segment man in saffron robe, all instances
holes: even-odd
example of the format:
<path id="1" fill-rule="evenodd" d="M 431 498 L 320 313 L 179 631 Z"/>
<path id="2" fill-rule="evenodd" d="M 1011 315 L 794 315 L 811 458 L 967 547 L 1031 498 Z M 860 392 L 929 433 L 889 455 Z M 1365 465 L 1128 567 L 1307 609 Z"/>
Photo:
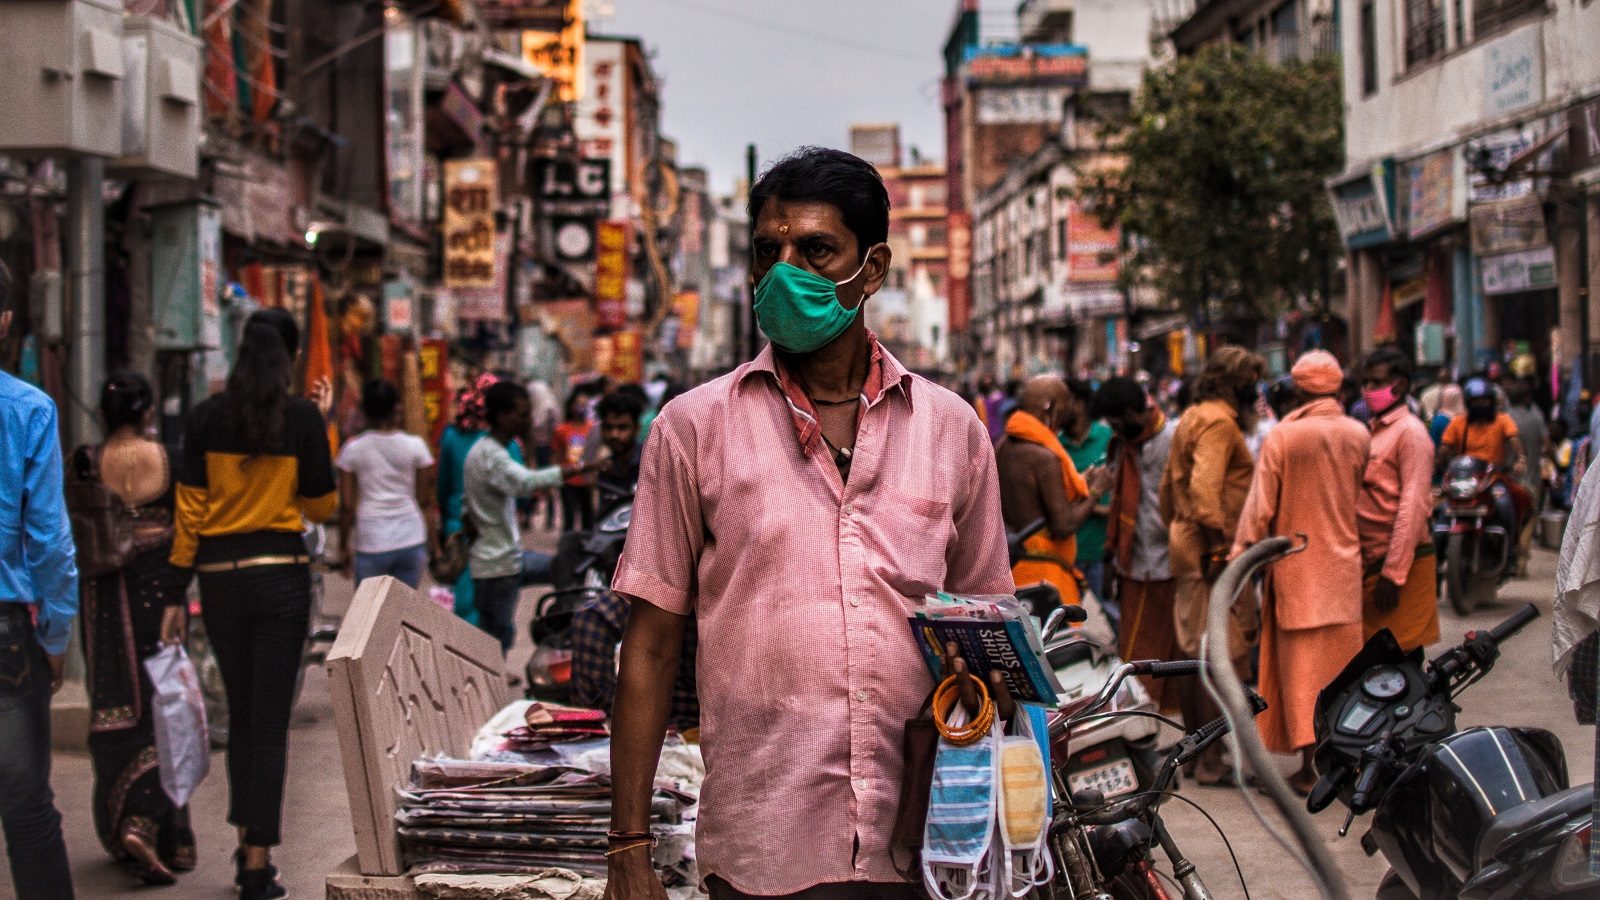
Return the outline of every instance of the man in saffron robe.
<path id="1" fill-rule="evenodd" d="M 1370 442 L 1365 426 L 1344 414 L 1337 397 L 1344 375 L 1335 357 L 1319 349 L 1303 355 L 1290 370 L 1301 402 L 1267 437 L 1238 526 L 1233 555 L 1265 537 L 1307 535 L 1307 549 L 1268 568 L 1262 602 L 1260 692 L 1270 707 L 1257 719 L 1265 746 L 1275 753 L 1302 753 L 1302 769 L 1291 778 L 1290 785 L 1304 796 L 1317 780 L 1311 761 L 1315 740 L 1313 717 L 1318 694 L 1362 647 L 1362 566 L 1357 511 Z"/>
<path id="2" fill-rule="evenodd" d="M 1054 376 L 1038 376 L 1027 382 L 1019 396 L 1017 409 L 1006 421 L 1004 435 L 995 452 L 1001 492 L 1002 515 L 1008 532 L 1017 533 L 1033 522 L 1044 518 L 1047 527 L 1025 541 L 1026 556 L 1013 566 L 1013 578 L 1018 588 L 1045 582 L 1056 587 L 1065 605 L 1081 602 L 1076 565 L 1076 533 L 1092 510 L 1094 499 L 1109 487 L 1109 474 L 1100 465 L 1080 474 L 1057 436 L 1072 395 L 1062 378 Z"/>
<path id="3" fill-rule="evenodd" d="M 1367 356 L 1362 365 L 1363 394 L 1371 414 L 1371 444 L 1358 511 L 1365 577 L 1363 592 L 1364 641 L 1386 627 L 1393 633 L 1402 649 L 1409 651 L 1432 643 L 1440 638 L 1435 549 L 1431 534 L 1431 477 L 1434 449 L 1427 429 L 1420 418 L 1411 412 L 1406 401 L 1413 371 L 1410 357 L 1394 347 L 1381 347 Z"/>
<path id="4" fill-rule="evenodd" d="M 1161 514 L 1168 527 L 1170 566 L 1175 583 L 1174 631 L 1180 658 L 1199 659 L 1200 637 L 1205 628 L 1210 593 L 1230 547 L 1249 488 L 1254 464 L 1243 434 L 1254 429 L 1254 412 L 1265 361 L 1258 355 L 1238 346 L 1223 346 L 1212 354 L 1194 385 L 1195 403 L 1185 410 L 1175 432 L 1160 490 Z M 1184 726 L 1193 731 L 1221 714 L 1197 678 L 1173 679 Z M 1242 679 L 1250 676 L 1250 649 L 1255 629 L 1253 602 L 1236 602 L 1231 612 L 1230 655 Z M 1225 783 L 1231 775 L 1223 762 L 1223 742 L 1217 740 L 1196 759 L 1187 773 L 1206 786 Z"/>

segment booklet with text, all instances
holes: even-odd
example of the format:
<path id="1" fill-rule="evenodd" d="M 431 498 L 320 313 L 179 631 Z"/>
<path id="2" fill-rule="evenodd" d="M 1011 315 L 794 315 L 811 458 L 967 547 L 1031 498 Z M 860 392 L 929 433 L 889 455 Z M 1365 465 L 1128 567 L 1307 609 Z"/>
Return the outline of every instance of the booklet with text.
<path id="1" fill-rule="evenodd" d="M 925 598 L 908 620 L 931 673 L 937 678 L 941 669 L 940 647 L 954 641 L 972 672 L 987 683 L 990 671 L 999 670 L 1015 700 L 1057 707 L 1062 688 L 1047 662 L 1038 626 L 1024 604 L 1009 595 L 960 596 L 941 592 Z"/>

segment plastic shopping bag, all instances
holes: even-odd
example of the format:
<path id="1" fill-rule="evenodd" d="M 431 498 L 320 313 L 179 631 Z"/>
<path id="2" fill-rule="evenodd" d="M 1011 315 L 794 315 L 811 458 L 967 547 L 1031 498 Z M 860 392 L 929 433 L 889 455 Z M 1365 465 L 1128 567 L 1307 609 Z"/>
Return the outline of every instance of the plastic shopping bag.
<path id="1" fill-rule="evenodd" d="M 160 765 L 160 784 L 175 805 L 183 807 L 208 772 L 210 762 L 205 704 L 195 667 L 181 645 L 165 645 L 155 654 L 143 661 L 153 685 L 151 711 Z"/>

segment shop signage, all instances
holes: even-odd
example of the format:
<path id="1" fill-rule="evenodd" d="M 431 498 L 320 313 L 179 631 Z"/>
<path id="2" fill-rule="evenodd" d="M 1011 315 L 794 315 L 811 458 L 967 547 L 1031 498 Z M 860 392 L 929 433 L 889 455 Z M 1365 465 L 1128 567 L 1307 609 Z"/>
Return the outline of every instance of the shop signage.
<path id="1" fill-rule="evenodd" d="M 966 79 L 971 85 L 1023 84 L 1033 86 L 1067 86 L 1080 87 L 1087 84 L 1088 50 L 1082 45 L 1057 43 L 1029 44 L 1008 43 L 967 48 L 964 67 Z"/>
<path id="2" fill-rule="evenodd" d="M 551 31 L 560 31 L 567 26 L 569 0 L 478 0 L 477 5 L 486 23 L 493 28 L 509 28 Z"/>
<path id="3" fill-rule="evenodd" d="M 498 203 L 495 164 L 492 159 L 448 160 L 445 165 L 445 211 L 443 225 L 443 264 L 445 284 L 452 288 L 473 288 L 492 287 L 495 283 L 495 213 Z"/>
<path id="4" fill-rule="evenodd" d="M 1547 245 L 1540 248 L 1495 256 L 1483 257 L 1480 261 L 1484 294 L 1501 295 L 1556 287 L 1555 256 L 1553 247 Z"/>
<path id="5" fill-rule="evenodd" d="M 591 41 L 584 47 L 583 76 L 585 88 L 574 107 L 573 130 L 579 140 L 580 154 L 587 159 L 605 158 L 611 161 L 611 195 L 626 195 L 627 189 L 625 54 L 623 43 L 616 41 Z"/>
<path id="6" fill-rule="evenodd" d="M 1535 194 L 1522 197 L 1476 205 L 1472 208 L 1470 218 L 1471 244 L 1473 252 L 1480 256 L 1530 249 L 1549 243 L 1546 227 L 1543 204 Z"/>
<path id="7" fill-rule="evenodd" d="M 1069 284 L 1066 289 L 1066 294 L 1073 312 L 1079 317 L 1117 315 L 1123 312 L 1125 304 L 1123 294 L 1111 285 L 1102 283 L 1089 285 L 1077 285 Z"/>
<path id="8" fill-rule="evenodd" d="M 546 215 L 603 217 L 609 214 L 611 195 L 611 160 L 607 158 L 574 160 L 537 159 L 530 164 L 531 183 Z"/>
<path id="9" fill-rule="evenodd" d="M 1413 240 L 1425 236 L 1464 218 L 1465 206 L 1464 192 L 1457 189 L 1463 179 L 1457 177 L 1457 169 L 1464 169 L 1462 155 L 1454 149 L 1440 151 L 1409 161 L 1405 166 L 1409 201 L 1408 210 L 1407 233 Z"/>
<path id="10" fill-rule="evenodd" d="M 977 123 L 983 125 L 1046 124 L 1059 122 L 1063 119 L 1065 104 L 1071 89 L 1060 87 L 1042 87 L 1029 85 L 982 87 L 975 92 Z"/>
<path id="11" fill-rule="evenodd" d="M 609 366 L 605 373 L 615 380 L 628 383 L 637 383 L 643 380 L 642 336 L 638 328 L 627 328 L 612 335 L 612 350 Z"/>
<path id="12" fill-rule="evenodd" d="M 965 331 L 968 325 L 971 309 L 970 271 L 971 257 L 971 215 L 964 212 L 951 212 L 947 214 L 948 258 L 947 290 L 949 326 L 952 331 Z"/>
<path id="13" fill-rule="evenodd" d="M 424 423 L 432 444 L 436 445 L 449 418 L 447 373 L 448 369 L 448 343 L 443 339 L 430 339 L 421 340 L 418 349 L 418 356 Z"/>
<path id="14" fill-rule="evenodd" d="M 1101 225 L 1097 216 L 1081 204 L 1074 202 L 1070 206 L 1067 231 L 1068 280 L 1072 283 L 1103 283 L 1117 280 L 1119 272 L 1119 231 L 1115 226 L 1108 228 Z"/>
<path id="15" fill-rule="evenodd" d="M 1349 249 L 1361 249 L 1387 243 L 1393 235 L 1389 165 L 1380 163 L 1371 171 L 1332 186 L 1330 190 L 1330 198 L 1335 212 L 1340 234 Z"/>
<path id="16" fill-rule="evenodd" d="M 621 220 L 609 220 L 596 225 L 596 270 L 594 294 L 595 300 L 596 325 L 601 328 L 621 328 L 626 322 L 627 315 L 628 247 L 628 222 Z"/>
<path id="17" fill-rule="evenodd" d="M 1490 44 L 1484 52 L 1484 116 L 1493 118 L 1539 103 L 1544 99 L 1543 30 L 1542 25 L 1533 25 L 1507 35 Z"/>
<path id="18" fill-rule="evenodd" d="M 1492 179 L 1486 169 L 1501 173 L 1513 159 L 1534 145 L 1540 136 L 1535 129 L 1526 127 L 1501 130 L 1470 143 L 1477 158 L 1470 179 L 1470 201 L 1475 204 L 1522 197 L 1534 192 L 1534 179 L 1520 176 L 1502 180 Z"/>
<path id="19" fill-rule="evenodd" d="M 1583 104 L 1569 109 L 1567 114 L 1570 133 L 1568 146 L 1569 168 L 1576 173 L 1600 165 L 1600 98 L 1595 98 Z"/>
<path id="20" fill-rule="evenodd" d="M 700 296 L 698 292 L 687 291 L 678 293 L 675 297 L 674 306 L 680 325 L 677 341 L 677 348 L 687 350 L 693 347 L 699 326 Z"/>

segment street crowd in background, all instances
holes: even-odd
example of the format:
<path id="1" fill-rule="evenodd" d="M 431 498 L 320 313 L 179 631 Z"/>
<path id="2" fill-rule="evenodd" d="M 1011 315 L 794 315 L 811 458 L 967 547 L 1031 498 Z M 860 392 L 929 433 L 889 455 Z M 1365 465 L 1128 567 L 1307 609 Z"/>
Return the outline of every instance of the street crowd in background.
<path id="1" fill-rule="evenodd" d="M 327 437 L 328 385 L 296 391 L 299 328 L 285 312 L 267 309 L 250 316 L 226 390 L 195 408 L 176 447 L 149 438 L 160 399 L 139 374 L 116 372 L 102 386 L 100 409 L 106 441 L 61 454 L 53 407 L 39 393 L 0 373 L 7 484 L 21 484 L 28 551 L 4 550 L 7 596 L 46 598 L 31 615 L 22 603 L 0 603 L 0 673 L 21 700 L 0 710 L 0 809 L 20 897 L 70 897 L 68 866 L 49 787 L 48 703 L 76 615 L 88 664 L 96 826 L 105 849 L 145 883 L 170 884 L 195 865 L 195 822 L 162 789 L 150 711 L 151 682 L 140 660 L 185 638 L 188 585 L 197 578 L 203 618 L 225 683 L 232 722 L 227 754 L 231 824 L 238 828 L 237 885 L 248 900 L 283 896 L 269 851 L 279 843 L 289 719 L 311 605 L 311 566 L 301 530 L 338 514 L 340 559 L 358 581 L 382 574 L 430 591 L 509 650 L 517 639 L 513 623 L 524 588 L 551 583 L 554 555 L 523 547 L 533 522 L 581 535 L 635 490 L 653 423 L 685 387 L 662 375 L 639 385 L 595 377 L 561 389 L 504 372 L 474 371 L 455 398 L 453 419 L 435 445 L 402 429 L 400 388 L 379 378 L 362 386 L 363 429 L 334 452 Z M 1523 536 L 1541 511 L 1568 509 L 1592 455 L 1589 398 L 1579 396 L 1571 417 L 1540 403 L 1536 380 L 1522 363 L 1423 383 L 1406 352 L 1385 346 L 1346 366 L 1323 350 L 1305 352 L 1282 378 L 1267 381 L 1265 359 L 1242 347 L 1222 346 L 1192 379 L 1115 376 L 1098 381 L 1045 375 L 1004 385 L 985 376 L 964 391 L 993 446 L 1004 528 L 1015 533 L 1041 521 L 1011 572 L 1017 587 L 1048 581 L 1066 603 L 1098 603 L 1127 659 L 1197 659 L 1211 589 L 1228 559 L 1270 534 L 1305 534 L 1309 549 L 1280 565 L 1231 611 L 1231 654 L 1238 672 L 1270 701 L 1260 727 L 1270 750 L 1305 757 L 1292 786 L 1310 790 L 1315 696 L 1377 630 L 1388 627 L 1406 650 L 1437 641 L 1439 587 L 1430 519 L 1442 465 L 1460 453 L 1484 458 L 1515 488 L 1510 520 Z M 1203 689 L 1182 680 L 1147 684 L 1156 702 L 1194 728 L 1218 715 Z M 1189 766 L 1189 777 L 1209 786 L 1233 779 L 1219 743 Z M 607 650 L 621 637 L 627 604 L 610 594 L 603 609 Z M 1525 571 L 1527 537 L 1512 569 Z M 834 459 L 847 479 L 850 453 Z"/>

